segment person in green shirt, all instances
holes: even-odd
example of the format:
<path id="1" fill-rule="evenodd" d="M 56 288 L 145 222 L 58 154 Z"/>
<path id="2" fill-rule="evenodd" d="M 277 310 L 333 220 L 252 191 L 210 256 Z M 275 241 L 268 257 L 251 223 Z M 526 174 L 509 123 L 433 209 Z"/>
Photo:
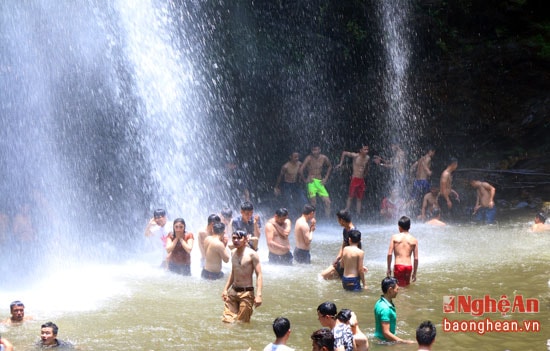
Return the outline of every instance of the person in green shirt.
<path id="1" fill-rule="evenodd" d="M 399 287 L 396 279 L 392 277 L 387 277 L 382 280 L 381 286 L 383 294 L 375 305 L 374 307 L 375 323 L 375 331 L 374 336 L 383 341 L 401 343 L 414 343 L 414 340 L 405 340 L 400 338 L 395 335 L 397 316 L 395 306 L 392 301 L 397 295 Z"/>

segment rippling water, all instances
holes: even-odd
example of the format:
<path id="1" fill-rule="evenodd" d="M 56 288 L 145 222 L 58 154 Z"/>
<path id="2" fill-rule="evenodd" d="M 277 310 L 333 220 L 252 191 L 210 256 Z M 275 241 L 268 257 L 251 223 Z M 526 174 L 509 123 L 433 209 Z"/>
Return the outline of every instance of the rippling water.
<path id="1" fill-rule="evenodd" d="M 63 268 L 49 269 L 45 266 L 41 281 L 24 282 L 20 291 L 0 291 L 0 313 L 4 319 L 8 314 L 9 301 L 20 299 L 25 301 L 27 314 L 35 318 L 21 327 L 1 328 L 1 333 L 15 344 L 18 350 L 32 349 L 32 344 L 38 339 L 40 324 L 51 319 L 60 326 L 59 338 L 73 341 L 85 350 L 247 350 L 260 350 L 274 338 L 270 323 L 278 316 L 286 316 L 291 322 L 293 330 L 288 344 L 299 350 L 311 350 L 310 334 L 320 327 L 315 309 L 322 301 L 333 300 L 339 308 L 350 308 L 358 313 L 361 329 L 372 336 L 374 329 L 373 307 L 380 294 L 379 284 L 384 275 L 387 249 L 390 236 L 397 231 L 397 226 L 378 226 L 358 224 L 363 233 L 366 265 L 371 269 L 367 275 L 368 290 L 362 293 L 345 293 L 338 281 L 321 281 L 317 274 L 333 260 L 340 243 L 341 229 L 334 225 L 321 225 L 315 234 L 312 252 L 313 264 L 309 266 L 277 267 L 268 264 L 265 240 L 261 240 L 260 252 L 264 277 L 263 305 L 255 310 L 251 324 L 227 325 L 220 322 L 223 305 L 220 295 L 225 281 L 207 282 L 199 279 L 199 267 L 195 264 L 192 277 L 175 276 L 157 268 L 157 262 L 151 262 L 146 254 L 119 264 L 106 264 L 66 262 Z M 435 350 L 540 350 L 545 348 L 549 323 L 549 253 L 545 249 L 550 243 L 550 233 L 530 233 L 526 223 L 510 223 L 492 227 L 463 226 L 442 228 L 433 228 L 414 223 L 410 232 L 419 239 L 420 259 L 417 283 L 400 291 L 395 301 L 398 314 L 398 336 L 414 340 L 415 327 L 423 320 L 432 320 L 438 328 Z M 488 333 L 444 332 L 442 322 L 445 317 L 452 320 L 469 320 L 474 317 L 464 313 L 443 313 L 443 297 L 447 295 L 462 295 L 483 298 L 486 294 L 498 301 L 503 294 L 512 299 L 516 295 L 540 300 L 540 312 L 528 314 L 514 313 L 505 317 L 498 313 L 486 314 L 477 319 L 489 318 L 494 321 L 533 320 L 540 322 L 543 331 L 531 333 Z M 414 345 L 394 345 L 392 350 L 414 350 Z M 371 337 L 371 350 L 381 350 L 388 346 L 376 345 Z M 198 262 L 196 247 L 193 259 Z"/>

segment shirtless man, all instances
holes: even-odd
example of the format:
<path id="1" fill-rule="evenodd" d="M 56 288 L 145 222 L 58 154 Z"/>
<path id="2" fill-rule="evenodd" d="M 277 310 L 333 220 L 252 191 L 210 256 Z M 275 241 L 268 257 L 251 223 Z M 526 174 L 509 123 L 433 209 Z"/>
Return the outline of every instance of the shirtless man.
<path id="1" fill-rule="evenodd" d="M 338 224 L 343 227 L 343 233 L 342 231 L 343 239 L 342 244 L 336 257 L 332 264 L 321 273 L 322 278 L 326 280 L 337 279 L 341 278 L 343 275 L 343 269 L 340 262 L 342 257 L 344 247 L 349 246 L 349 233 L 356 228 L 352 222 L 351 216 L 349 212 L 345 210 L 341 210 L 336 214 L 337 218 Z M 361 243 L 357 246 L 361 249 Z"/>
<path id="2" fill-rule="evenodd" d="M 204 268 L 205 259 L 206 255 L 205 243 L 205 239 L 209 236 L 213 234 L 213 224 L 222 222 L 219 216 L 215 214 L 210 214 L 207 220 L 207 225 L 204 230 L 198 232 L 198 245 L 200 250 L 201 256 L 201 268 Z"/>
<path id="3" fill-rule="evenodd" d="M 310 264 L 311 262 L 310 248 L 313 237 L 313 233 L 316 228 L 315 207 L 309 204 L 306 204 L 303 209 L 301 217 L 296 221 L 294 235 L 295 233 L 295 243 L 294 258 L 297 263 L 301 263 Z"/>
<path id="4" fill-rule="evenodd" d="M 274 217 L 268 220 L 265 226 L 265 232 L 267 244 L 269 251 L 269 262 L 275 264 L 292 265 L 293 256 L 290 250 L 290 244 L 288 236 L 289 236 L 291 229 L 291 221 L 288 217 L 288 210 L 285 208 L 280 208 L 276 210 Z"/>
<path id="5" fill-rule="evenodd" d="M 232 252 L 231 262 L 232 266 L 232 270 L 229 276 L 222 293 L 222 298 L 225 303 L 223 318 L 223 322 L 230 323 L 237 321 L 244 322 L 249 322 L 253 311 L 253 307 L 259 307 L 262 303 L 262 274 L 259 256 L 257 252 L 248 246 L 248 236 L 246 232 L 242 231 L 235 231 L 232 235 L 232 243 L 235 248 Z M 256 295 L 254 292 L 253 277 L 254 272 L 256 275 Z"/>
<path id="6" fill-rule="evenodd" d="M 406 165 L 406 161 L 405 152 L 401 148 L 399 142 L 394 139 L 391 143 L 391 148 L 393 155 L 390 159 L 386 159 L 382 157 L 377 155 L 373 157 L 373 161 L 380 166 L 391 170 L 393 175 L 393 179 L 395 183 L 393 186 L 397 186 L 399 189 L 403 189 L 405 185 L 406 181 L 406 173 L 405 169 Z"/>
<path id="7" fill-rule="evenodd" d="M 475 219 L 476 222 L 481 222 L 485 221 L 486 224 L 495 224 L 496 208 L 494 202 L 495 188 L 491 185 L 489 183 L 473 179 L 469 182 L 471 187 L 475 189 L 477 197 L 475 206 L 472 214 L 476 216 Z"/>
<path id="8" fill-rule="evenodd" d="M 325 187 L 332 170 L 332 165 L 328 157 L 322 154 L 319 146 L 313 146 L 311 150 L 311 154 L 307 156 L 299 170 L 302 179 L 306 182 L 308 191 L 308 197 L 312 205 L 316 207 L 316 196 L 319 195 L 324 203 L 325 216 L 329 219 L 331 202 L 329 195 Z M 322 175 L 323 170 L 326 166 L 326 172 L 324 178 Z M 305 169 L 307 172 L 307 178 L 303 176 Z"/>
<path id="9" fill-rule="evenodd" d="M 2 322 L 2 324 L 7 325 L 17 325 L 21 324 L 25 321 L 30 320 L 34 319 L 33 318 L 29 316 L 25 316 L 25 308 L 24 304 L 20 301 L 17 300 L 10 303 L 10 309 L 11 317 L 8 318 Z"/>
<path id="10" fill-rule="evenodd" d="M 409 233 L 410 225 L 410 217 L 402 216 L 398 222 L 399 234 L 394 234 L 391 239 L 387 256 L 387 277 L 391 276 L 392 269 L 391 271 L 392 256 L 395 255 L 395 260 L 393 272 L 395 277 L 398 281 L 398 285 L 403 287 L 409 285 L 411 281 L 415 283 L 418 264 L 418 240 Z M 412 254 L 414 258 L 414 266 L 412 265 L 411 258 Z"/>
<path id="11" fill-rule="evenodd" d="M 550 225 L 549 225 L 545 223 L 547 218 L 546 217 L 544 213 L 541 212 L 536 214 L 533 226 L 532 225 L 532 230 L 533 232 L 537 232 L 550 231 Z"/>
<path id="12" fill-rule="evenodd" d="M 439 197 L 439 187 L 435 185 L 432 185 L 429 192 L 423 196 L 422 208 L 420 218 L 424 221 L 432 217 L 435 210 L 440 210 L 438 201 Z"/>
<path id="13" fill-rule="evenodd" d="M 358 247 L 361 241 L 361 233 L 357 230 L 351 230 L 349 233 L 349 241 L 350 245 L 343 248 L 341 264 L 344 270 L 342 278 L 342 284 L 344 289 L 350 291 L 362 291 L 361 284 L 362 283 L 364 289 L 367 289 L 365 281 L 363 266 L 364 255 L 364 251 Z"/>
<path id="14" fill-rule="evenodd" d="M 349 157 L 353 159 L 352 168 L 352 176 L 349 188 L 349 193 L 346 204 L 345 210 L 349 210 L 352 204 L 353 198 L 356 198 L 356 212 L 358 216 L 361 212 L 362 202 L 366 188 L 365 177 L 368 172 L 369 161 L 370 157 L 368 155 L 369 148 L 367 145 L 363 145 L 358 153 L 343 151 L 341 157 L 339 164 L 334 168 L 339 169 L 342 165 L 346 157 Z"/>
<path id="15" fill-rule="evenodd" d="M 222 223 L 213 223 L 213 234 L 205 238 L 204 244 L 205 250 L 205 264 L 200 276 L 204 279 L 213 280 L 221 279 L 224 275 L 222 271 L 222 261 L 227 263 L 230 258 L 230 253 L 227 247 L 228 240 L 225 236 L 225 225 Z"/>
<path id="16" fill-rule="evenodd" d="M 414 179 L 412 192 L 411 196 L 415 201 L 417 207 L 422 200 L 424 195 L 430 191 L 430 186 L 429 179 L 432 174 L 431 167 L 431 163 L 432 159 L 435 154 L 435 148 L 430 146 L 427 149 L 427 153 L 414 163 L 413 164 L 410 169 L 410 174 L 413 175 L 414 173 Z"/>
<path id="17" fill-rule="evenodd" d="M 351 317 L 349 321 L 349 324 L 352 331 L 354 344 L 354 351 L 368 351 L 369 347 L 368 337 L 363 333 L 358 325 L 358 320 L 355 312 L 351 312 Z"/>
<path id="18" fill-rule="evenodd" d="M 458 195 L 452 188 L 452 173 L 457 169 L 458 165 L 458 160 L 455 158 L 451 158 L 447 164 L 446 169 L 442 173 L 440 179 L 440 207 L 445 219 L 447 219 L 446 217 L 452 218 L 452 214 L 453 204 L 452 198 L 456 196 L 456 201 L 459 201 Z"/>
<path id="19" fill-rule="evenodd" d="M 285 200 L 285 205 L 294 208 L 298 208 L 307 202 L 299 177 L 299 171 L 302 164 L 299 160 L 299 152 L 293 152 L 290 156 L 289 160 L 282 166 L 274 188 L 275 195 L 278 196 L 282 194 Z"/>

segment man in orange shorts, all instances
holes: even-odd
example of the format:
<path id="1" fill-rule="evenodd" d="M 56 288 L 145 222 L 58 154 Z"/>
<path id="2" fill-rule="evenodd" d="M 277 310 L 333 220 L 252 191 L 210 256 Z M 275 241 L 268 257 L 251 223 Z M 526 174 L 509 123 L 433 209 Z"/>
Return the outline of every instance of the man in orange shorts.
<path id="1" fill-rule="evenodd" d="M 393 275 L 398 281 L 398 285 L 403 287 L 409 285 L 411 281 L 416 281 L 416 276 L 418 265 L 418 242 L 416 238 L 409 233 L 410 225 L 410 218 L 406 216 L 402 216 L 398 222 L 399 234 L 394 234 L 391 239 L 387 256 L 387 276 L 391 276 L 391 265 L 393 256 L 395 256 L 395 263 L 393 271 Z M 411 261 L 411 254 L 414 258 L 414 267 Z"/>

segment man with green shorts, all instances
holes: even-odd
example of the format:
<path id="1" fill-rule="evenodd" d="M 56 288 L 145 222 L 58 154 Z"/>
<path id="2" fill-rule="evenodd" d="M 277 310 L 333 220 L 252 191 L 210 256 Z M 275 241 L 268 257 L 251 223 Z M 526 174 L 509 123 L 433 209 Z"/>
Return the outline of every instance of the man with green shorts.
<path id="1" fill-rule="evenodd" d="M 330 198 L 325 186 L 332 170 L 332 165 L 327 156 L 321 154 L 321 148 L 318 146 L 313 146 L 311 150 L 311 154 L 306 157 L 300 168 L 300 175 L 307 185 L 308 197 L 312 205 L 316 207 L 316 197 L 318 196 L 322 199 L 324 206 L 325 214 L 326 218 L 330 217 L 330 207 L 331 203 Z M 324 178 L 322 174 L 325 167 L 326 167 L 326 172 Z M 304 174 L 304 171 L 307 171 L 307 178 Z"/>

